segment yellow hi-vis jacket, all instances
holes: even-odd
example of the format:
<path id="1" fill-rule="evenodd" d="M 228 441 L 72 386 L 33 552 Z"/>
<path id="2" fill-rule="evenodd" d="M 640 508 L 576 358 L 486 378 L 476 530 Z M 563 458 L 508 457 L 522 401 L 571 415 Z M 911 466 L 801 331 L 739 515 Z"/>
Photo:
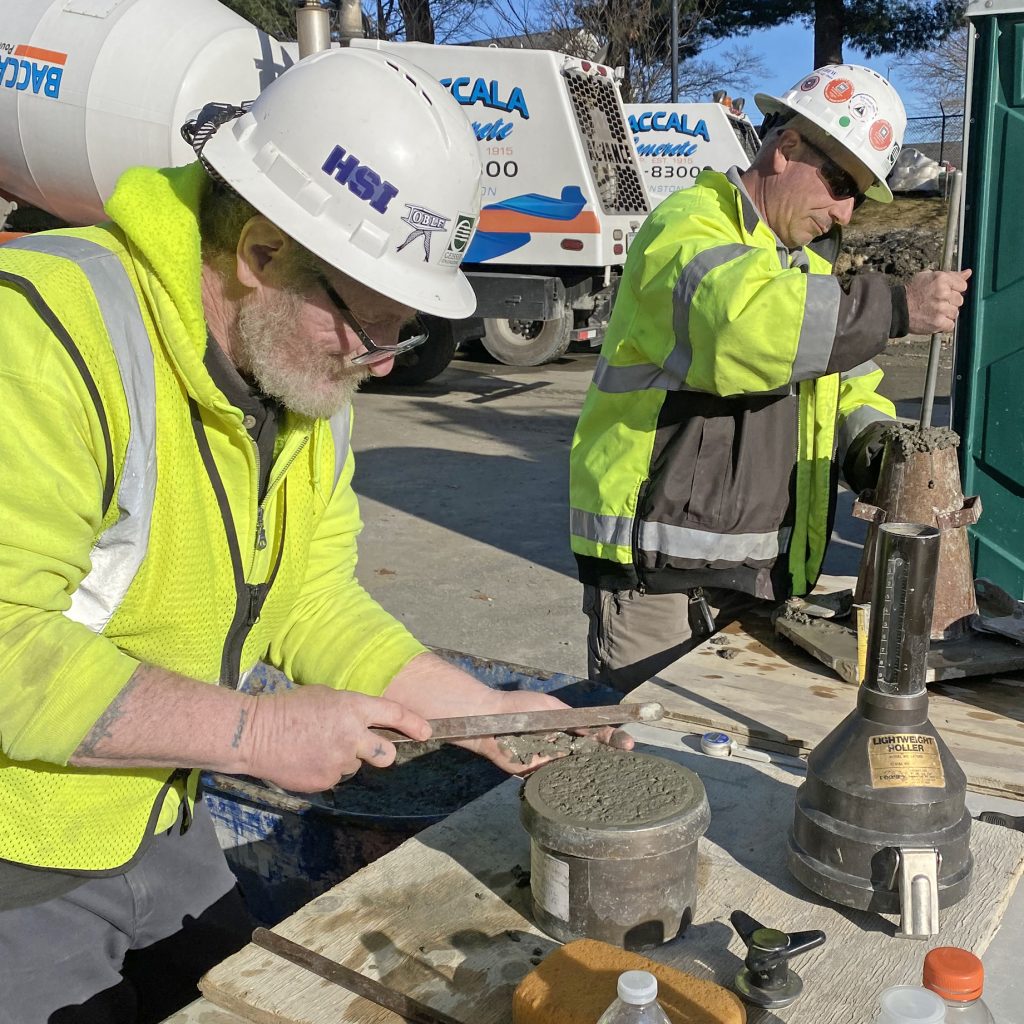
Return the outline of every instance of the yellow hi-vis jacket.
<path id="1" fill-rule="evenodd" d="M 288 413 L 281 423 L 267 494 L 259 504 L 256 449 L 237 410 L 215 386 L 203 363 L 207 339 L 200 289 L 200 240 L 196 213 L 208 179 L 196 163 L 180 170 L 129 170 L 108 202 L 109 225 L 29 236 L 0 247 L 0 396 L 8 426 L 0 434 L 0 523 L 0 859 L 79 873 L 109 873 L 132 863 L 151 833 L 171 827 L 196 777 L 169 769 L 80 769 L 67 761 L 142 662 L 229 687 L 261 658 L 296 680 L 379 695 L 401 668 L 424 648 L 364 592 L 354 576 L 360 517 L 351 483 L 354 466 L 348 443 L 350 409 L 327 421 L 310 422 Z"/>
<path id="2" fill-rule="evenodd" d="M 895 415 L 893 405 L 874 391 L 883 374 L 870 359 L 885 347 L 895 317 L 896 299 L 882 274 L 858 275 L 852 288 L 842 288 L 829 261 L 807 247 L 790 253 L 758 213 L 735 168 L 727 174 L 703 171 L 690 188 L 676 192 L 649 216 L 630 247 L 609 328 L 573 439 L 570 474 L 571 540 L 582 581 L 608 589 L 644 588 L 653 592 L 680 592 L 699 586 L 719 586 L 773 599 L 806 592 L 818 578 L 832 524 L 837 469 L 844 466 L 853 442 Z"/>

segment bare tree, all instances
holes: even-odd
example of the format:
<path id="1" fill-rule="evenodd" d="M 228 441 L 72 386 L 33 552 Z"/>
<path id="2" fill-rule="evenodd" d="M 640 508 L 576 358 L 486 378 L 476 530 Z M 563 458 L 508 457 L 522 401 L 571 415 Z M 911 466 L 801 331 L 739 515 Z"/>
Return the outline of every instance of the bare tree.
<path id="1" fill-rule="evenodd" d="M 969 28 L 965 26 L 952 33 L 934 48 L 912 54 L 899 65 L 905 76 L 917 92 L 918 97 L 936 109 L 946 113 L 963 110 L 965 98 L 967 67 Z"/>
<path id="2" fill-rule="evenodd" d="M 418 41 L 441 44 L 470 41 L 486 33 L 482 15 L 489 7 L 491 0 L 371 0 L 363 5 L 367 35 L 389 40 Z"/>
<path id="3" fill-rule="evenodd" d="M 699 102 L 710 101 L 713 91 L 724 90 L 734 99 L 751 92 L 767 77 L 768 71 L 763 58 L 749 46 L 734 44 L 719 50 L 720 44 L 715 43 L 680 64 L 677 84 L 679 101 Z M 636 91 L 639 102 L 666 102 L 671 96 L 671 73 L 667 63 L 656 62 L 639 71 Z"/>
<path id="4" fill-rule="evenodd" d="M 515 45 L 547 47 L 623 69 L 622 94 L 626 102 L 662 101 L 670 97 L 670 46 L 668 5 L 662 0 L 490 0 L 494 17 L 507 30 Z M 709 99 L 713 89 L 723 88 L 735 93 L 749 88 L 766 73 L 763 64 L 749 47 L 730 46 L 717 53 L 715 46 L 703 52 L 702 22 L 720 0 L 679 0 L 680 12 L 680 96 L 689 99 Z"/>

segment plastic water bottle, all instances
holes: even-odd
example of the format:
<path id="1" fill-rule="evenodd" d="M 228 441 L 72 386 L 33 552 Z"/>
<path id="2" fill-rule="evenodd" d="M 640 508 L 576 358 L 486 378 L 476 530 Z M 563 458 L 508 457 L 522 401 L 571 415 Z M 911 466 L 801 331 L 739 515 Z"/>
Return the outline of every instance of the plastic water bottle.
<path id="1" fill-rule="evenodd" d="M 923 985 L 943 999 L 946 1005 L 946 1021 L 950 1024 L 994 1024 L 994 1018 L 982 999 L 984 976 L 983 964 L 977 956 L 967 950 L 957 947 L 938 947 L 928 952 L 924 960 Z"/>
<path id="2" fill-rule="evenodd" d="M 924 987 L 903 985 L 890 988 L 881 993 L 875 1018 L 875 1024 L 946 1024 L 946 1009 L 943 1000 L 934 993 Z"/>
<path id="3" fill-rule="evenodd" d="M 672 1024 L 657 1001 L 658 985 L 656 977 L 648 971 L 626 971 L 619 975 L 617 986 L 617 998 L 600 1017 L 597 1024 Z"/>

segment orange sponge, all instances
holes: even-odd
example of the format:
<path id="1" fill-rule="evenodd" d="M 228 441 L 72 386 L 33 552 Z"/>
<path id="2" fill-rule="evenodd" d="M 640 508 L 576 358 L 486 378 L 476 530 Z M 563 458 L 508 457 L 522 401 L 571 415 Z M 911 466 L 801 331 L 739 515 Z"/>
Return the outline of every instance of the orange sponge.
<path id="1" fill-rule="evenodd" d="M 738 997 L 721 986 L 651 960 L 643 956 L 596 940 L 580 939 L 566 944 L 551 954 L 518 985 L 513 997 L 513 1024 L 593 1024 L 616 997 L 618 974 L 628 970 L 646 970 L 658 977 L 659 1001 L 673 1024 L 745 1024 L 747 1018 L 744 1006 Z"/>

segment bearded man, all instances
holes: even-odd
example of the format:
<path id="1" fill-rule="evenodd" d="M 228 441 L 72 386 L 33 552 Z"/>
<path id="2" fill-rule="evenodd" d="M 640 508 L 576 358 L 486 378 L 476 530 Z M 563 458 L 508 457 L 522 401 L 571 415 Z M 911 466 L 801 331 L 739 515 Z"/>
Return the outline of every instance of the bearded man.
<path id="1" fill-rule="evenodd" d="M 352 487 L 351 398 L 363 376 L 387 374 L 397 352 L 420 339 L 399 340 L 416 309 L 454 318 L 471 314 L 475 299 L 457 261 L 480 206 L 480 166 L 472 133 L 460 109 L 436 82 L 396 58 L 349 49 L 313 55 L 290 69 L 247 109 L 211 104 L 183 130 L 200 160 L 180 169 L 126 171 L 106 207 L 110 223 L 22 238 L 0 249 L 0 391 L 11 428 L 0 435 L 5 482 L 0 498 L 0 976 L 2 1024 L 159 1020 L 195 996 L 198 975 L 246 941 L 251 927 L 197 791 L 199 769 L 256 776 L 293 792 L 323 791 L 363 765 L 388 766 L 396 748 L 372 728 L 381 725 L 422 741 L 431 735 L 427 718 L 562 707 L 553 696 L 495 691 L 431 654 L 364 592 L 355 575 L 359 512 Z M 238 689 L 239 679 L 260 659 L 278 667 L 298 685 L 287 693 L 255 696 Z M 405 245 L 413 211 L 426 209 L 438 234 L 427 254 Z M 490 738 L 464 744 L 511 771 L 518 769 Z M 369 119 L 358 97 L 372 96 L 376 115 Z"/>

